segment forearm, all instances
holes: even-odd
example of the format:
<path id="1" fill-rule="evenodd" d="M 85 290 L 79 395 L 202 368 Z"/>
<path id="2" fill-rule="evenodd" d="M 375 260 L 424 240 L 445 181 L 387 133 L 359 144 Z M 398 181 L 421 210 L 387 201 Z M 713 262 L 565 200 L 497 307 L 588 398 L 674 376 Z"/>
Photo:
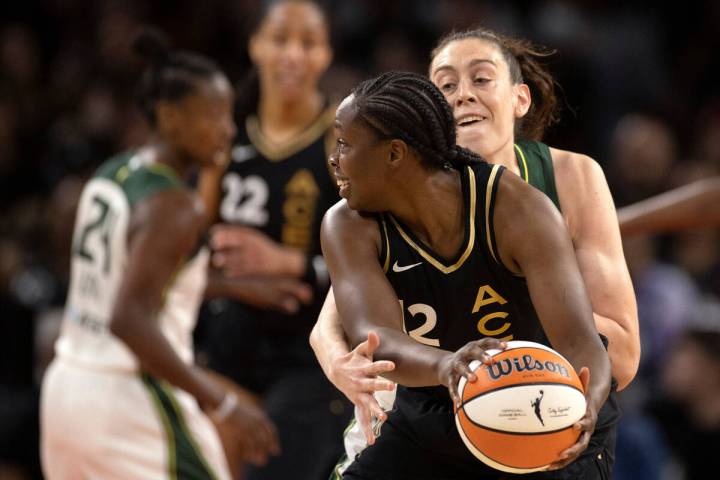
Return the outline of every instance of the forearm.
<path id="1" fill-rule="evenodd" d="M 720 177 L 696 182 L 643 201 L 618 209 L 618 218 L 622 235 L 628 235 L 643 233 L 666 232 L 690 228 L 695 228 L 720 224 Z"/>
<path id="2" fill-rule="evenodd" d="M 439 369 L 441 360 L 452 353 L 451 352 L 423 345 L 411 339 L 406 333 L 393 328 L 376 326 L 359 332 L 356 340 L 366 339 L 369 330 L 375 331 L 383 341 L 373 357 L 377 360 L 388 360 L 394 362 L 396 368 L 383 376 L 399 384 L 410 387 L 418 387 L 444 385 L 444 379 L 440 378 Z M 358 345 L 358 341 L 352 341 L 351 347 Z"/>
<path id="3" fill-rule="evenodd" d="M 112 333 L 125 343 L 138 359 L 144 370 L 157 377 L 163 379 L 194 396 L 202 406 L 207 406 L 211 409 L 216 408 L 222 401 L 224 393 L 218 386 L 214 384 L 195 366 L 184 363 L 171 346 L 156 325 L 147 319 L 153 316 L 138 316 L 135 320 L 113 321 L 111 325 Z"/>
<path id="4" fill-rule="evenodd" d="M 321 366 L 327 377 L 332 380 L 332 365 L 337 359 L 351 352 L 337 312 L 336 306 L 332 289 L 331 289 L 321 310 L 318 320 L 313 328 L 310 337 L 310 343 Z"/>
<path id="5" fill-rule="evenodd" d="M 612 376 L 618 383 L 618 390 L 621 390 L 628 386 L 635 376 L 639 365 L 640 355 L 640 348 L 639 337 L 637 333 L 628 328 L 622 326 L 630 323 L 623 323 L 594 312 L 593 314 L 595 323 L 598 331 L 608 339 L 608 352 L 611 364 Z"/>
<path id="6" fill-rule="evenodd" d="M 589 400 L 594 406 L 597 413 L 609 395 L 611 384 L 611 366 L 609 357 L 598 337 L 582 342 L 574 342 L 574 346 L 570 349 L 562 352 L 573 366 L 579 375 L 582 367 L 588 367 L 590 374 L 590 381 L 588 388 L 590 395 Z"/>

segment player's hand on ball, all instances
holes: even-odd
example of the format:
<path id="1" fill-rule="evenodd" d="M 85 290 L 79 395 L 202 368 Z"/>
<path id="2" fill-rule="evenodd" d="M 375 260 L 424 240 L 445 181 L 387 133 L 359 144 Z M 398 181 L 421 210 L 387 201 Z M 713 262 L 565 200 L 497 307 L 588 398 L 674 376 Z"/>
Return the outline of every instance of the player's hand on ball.
<path id="1" fill-rule="evenodd" d="M 582 383 L 585 394 L 587 407 L 585 415 L 577 422 L 573 426 L 576 430 L 580 430 L 581 433 L 576 443 L 561 453 L 558 461 L 549 466 L 547 470 L 555 470 L 563 468 L 576 459 L 587 447 L 595 427 L 597 419 L 597 412 L 590 399 L 591 398 L 588 394 L 588 390 L 590 378 L 590 373 L 588 367 L 582 367 L 578 375 Z"/>
<path id="2" fill-rule="evenodd" d="M 476 378 L 475 374 L 470 370 L 469 365 L 472 361 L 477 360 L 485 364 L 491 363 L 491 357 L 486 352 L 489 350 L 502 350 L 506 348 L 506 343 L 496 339 L 487 337 L 480 340 L 472 341 L 462 347 L 454 353 L 447 355 L 440 363 L 438 367 L 438 374 L 441 383 L 447 385 L 453 402 L 457 405 L 460 401 L 457 389 L 458 384 L 461 377 L 465 377 L 470 382 L 474 382 Z"/>
<path id="3" fill-rule="evenodd" d="M 332 364 L 328 376 L 332 382 L 357 408 L 357 419 L 369 445 L 373 445 L 375 441 L 375 435 L 373 429 L 373 418 L 384 421 L 386 414 L 380 406 L 373 394 L 375 391 L 392 390 L 396 387 L 393 382 L 380 378 L 381 374 L 392 371 L 395 367 L 394 363 L 390 361 L 373 361 L 373 355 L 380 343 L 380 339 L 376 332 L 368 332 L 368 338 L 350 352 L 336 359 Z"/>

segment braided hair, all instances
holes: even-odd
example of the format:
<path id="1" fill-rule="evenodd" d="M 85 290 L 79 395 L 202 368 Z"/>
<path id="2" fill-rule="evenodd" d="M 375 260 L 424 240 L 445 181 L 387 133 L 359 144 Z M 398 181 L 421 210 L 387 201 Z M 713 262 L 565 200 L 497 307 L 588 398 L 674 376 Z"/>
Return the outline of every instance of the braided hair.
<path id="1" fill-rule="evenodd" d="M 530 89 L 531 95 L 533 101 L 527 114 L 521 120 L 516 123 L 516 135 L 530 140 L 541 140 L 547 128 L 556 123 L 560 120 L 558 101 L 555 91 L 556 83 L 553 77 L 540 61 L 552 55 L 556 52 L 541 46 L 535 45 L 526 40 L 504 36 L 484 28 L 475 29 L 450 33 L 441 39 L 431 53 L 431 61 L 449 44 L 453 42 L 468 39 L 478 39 L 492 43 L 499 49 L 509 68 L 511 80 L 514 84 L 526 83 Z"/>
<path id="2" fill-rule="evenodd" d="M 221 70 L 212 60 L 200 55 L 184 51 L 170 50 L 168 39 L 157 30 L 146 28 L 138 34 L 133 43 L 133 51 L 147 61 L 148 65 L 140 81 L 136 95 L 137 104 L 149 122 L 152 127 L 156 125 L 156 116 L 155 107 L 160 100 L 177 101 L 194 92 L 197 87 L 198 80 L 209 78 L 217 74 L 222 74 Z"/>
<path id="3" fill-rule="evenodd" d="M 423 165 L 434 169 L 451 168 L 460 169 L 465 165 L 482 161 L 478 155 L 456 144 L 456 131 L 455 122 L 451 107 L 443 95 L 427 77 L 413 73 L 391 71 L 361 83 L 353 91 L 356 114 L 355 118 L 367 126 L 381 139 L 401 139 L 418 153 Z"/>

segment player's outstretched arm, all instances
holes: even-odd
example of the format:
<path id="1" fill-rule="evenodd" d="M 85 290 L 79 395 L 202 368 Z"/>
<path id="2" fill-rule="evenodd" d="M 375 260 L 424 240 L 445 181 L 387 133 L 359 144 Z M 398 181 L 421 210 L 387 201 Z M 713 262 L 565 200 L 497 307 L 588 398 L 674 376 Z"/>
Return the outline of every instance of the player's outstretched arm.
<path id="1" fill-rule="evenodd" d="M 574 460 L 587 447 L 597 419 L 597 414 L 610 393 L 611 367 L 608 355 L 602 344 L 593 320 L 593 312 L 577 262 L 570 237 L 562 217 L 546 196 L 526 184 L 518 177 L 511 175 L 502 175 L 493 220 L 498 248 L 499 259 L 510 270 L 525 277 L 533 305 L 553 348 L 567 358 L 582 377 L 590 376 L 585 393 L 587 401 L 586 414 L 575 426 L 583 431 L 577 443 L 563 454 L 561 461 L 552 467 L 559 468 Z"/>
<path id="2" fill-rule="evenodd" d="M 638 234 L 662 233 L 694 228 L 711 227 L 716 227 L 720 225 L 720 176 L 706 179 L 700 180 L 622 208 L 618 210 L 618 218 L 622 235 L 627 236 Z"/>

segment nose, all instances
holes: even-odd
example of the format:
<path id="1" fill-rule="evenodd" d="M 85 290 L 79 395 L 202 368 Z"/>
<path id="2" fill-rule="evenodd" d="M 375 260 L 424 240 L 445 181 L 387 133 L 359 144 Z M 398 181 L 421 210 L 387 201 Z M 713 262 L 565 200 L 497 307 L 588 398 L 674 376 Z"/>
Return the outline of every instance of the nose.
<path id="1" fill-rule="evenodd" d="M 222 132 L 227 140 L 231 141 L 235 138 L 237 131 L 237 127 L 231 115 L 224 120 L 222 127 Z"/>
<path id="2" fill-rule="evenodd" d="M 333 168 L 333 169 L 338 167 L 337 156 L 337 152 L 335 151 L 330 154 L 328 158 L 328 162 L 331 168 Z"/>
<path id="3" fill-rule="evenodd" d="M 458 83 L 457 91 L 453 102 L 455 106 L 460 106 L 466 103 L 475 103 L 477 99 L 469 82 L 463 80 Z"/>
<path id="4" fill-rule="evenodd" d="M 302 45 L 299 40 L 293 40 L 287 42 L 285 49 L 286 58 L 294 62 L 300 62 L 304 55 L 304 50 Z"/>

